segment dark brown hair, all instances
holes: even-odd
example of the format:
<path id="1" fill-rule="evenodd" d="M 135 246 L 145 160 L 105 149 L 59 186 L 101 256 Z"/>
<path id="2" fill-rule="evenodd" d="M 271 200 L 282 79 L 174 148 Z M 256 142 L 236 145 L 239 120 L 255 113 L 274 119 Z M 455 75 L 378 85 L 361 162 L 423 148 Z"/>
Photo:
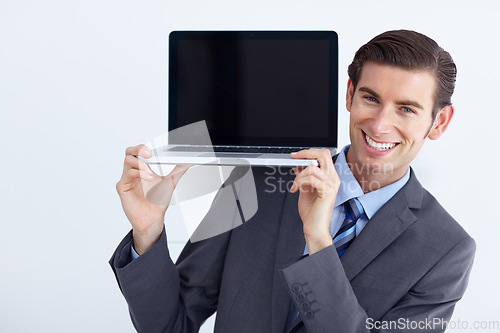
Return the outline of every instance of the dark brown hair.
<path id="1" fill-rule="evenodd" d="M 394 30 L 385 32 L 377 36 L 361 47 L 356 53 L 352 62 L 348 68 L 348 74 L 352 82 L 355 90 L 359 79 L 364 62 L 371 61 L 381 64 L 394 66 L 409 70 L 428 70 L 435 74 L 437 85 L 435 96 L 434 107 L 432 113 L 432 119 L 434 119 L 440 109 L 451 104 L 451 97 L 454 91 L 457 71 L 452 58 L 449 53 L 444 50 L 432 39 L 418 32 L 405 30 Z"/>

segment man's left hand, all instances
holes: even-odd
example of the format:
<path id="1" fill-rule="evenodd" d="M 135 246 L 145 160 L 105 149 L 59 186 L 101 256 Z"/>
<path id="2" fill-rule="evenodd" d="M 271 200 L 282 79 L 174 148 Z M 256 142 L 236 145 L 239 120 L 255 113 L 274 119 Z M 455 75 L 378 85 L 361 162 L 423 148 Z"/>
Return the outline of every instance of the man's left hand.
<path id="1" fill-rule="evenodd" d="M 312 254 L 334 244 L 330 232 L 330 223 L 333 209 L 340 184 L 340 179 L 334 167 L 330 151 L 326 149 L 309 149 L 290 154 L 293 159 L 316 159 L 320 166 L 310 165 L 305 168 L 293 168 L 296 176 L 292 185 L 290 192 L 294 193 L 300 190 L 298 205 L 298 211 L 303 223 L 303 229 L 309 253 Z"/>

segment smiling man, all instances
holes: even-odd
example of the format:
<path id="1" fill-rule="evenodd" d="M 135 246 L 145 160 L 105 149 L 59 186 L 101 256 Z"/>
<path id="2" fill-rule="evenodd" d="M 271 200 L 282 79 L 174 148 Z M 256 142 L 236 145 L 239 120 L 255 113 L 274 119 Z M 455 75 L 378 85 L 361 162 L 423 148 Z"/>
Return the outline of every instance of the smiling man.
<path id="1" fill-rule="evenodd" d="M 405 69 L 391 64 L 383 64 L 370 60 L 365 62 L 360 72 L 349 71 L 352 78 L 349 79 L 347 93 L 347 109 L 351 112 L 350 125 L 351 148 L 347 155 L 347 160 L 354 165 L 353 172 L 358 180 L 362 179 L 374 187 L 364 188 L 365 193 L 390 184 L 403 177 L 410 163 L 416 156 L 427 138 L 434 140 L 440 137 L 447 127 L 454 113 L 454 109 L 449 100 L 443 105 L 437 105 L 436 96 L 439 92 L 436 74 L 438 69 L 428 69 L 422 64 L 418 67 Z M 373 165 L 379 170 L 381 165 L 388 167 L 391 174 L 372 172 Z M 449 83 L 453 85 L 447 89 L 453 89 L 454 77 L 449 77 Z M 370 177 L 371 172 L 377 177 Z"/>
<path id="2" fill-rule="evenodd" d="M 197 332 L 204 321 L 217 310 L 215 332 L 329 332 L 443 332 L 457 302 L 465 292 L 475 252 L 475 242 L 422 186 L 409 166 L 427 139 L 437 139 L 444 133 L 455 111 L 451 103 L 457 69 L 450 55 L 428 37 L 412 31 L 400 30 L 383 33 L 360 48 L 348 70 L 349 76 L 346 103 L 350 116 L 350 144 L 332 159 L 328 151 L 313 149 L 293 153 L 292 158 L 316 158 L 320 165 L 294 170 L 295 176 L 282 172 L 280 182 L 292 185 L 289 191 L 270 191 L 268 186 L 276 173 L 264 168 L 253 168 L 259 210 L 247 223 L 215 237 L 186 245 L 175 265 L 170 258 L 163 221 L 168 204 L 161 206 L 148 202 L 142 190 L 142 182 L 156 181 L 147 166 L 133 156 L 151 157 L 151 152 L 143 145 L 128 148 L 123 175 L 117 186 L 124 210 L 133 228 L 116 250 L 110 262 L 129 307 L 133 322 L 139 332 Z M 203 223 L 227 210 L 227 205 L 217 196 Z M 186 168 L 179 167 L 165 196 L 169 198 Z"/>
<path id="3" fill-rule="evenodd" d="M 359 78 L 355 84 L 351 78 L 348 83 L 347 96 L 347 109 L 351 112 L 350 125 L 350 133 L 351 145 L 347 155 L 347 161 L 355 166 L 351 168 L 357 180 L 365 180 L 369 188 L 363 188 L 365 193 L 393 183 L 405 174 L 411 161 L 415 158 L 427 138 L 434 140 L 440 137 L 448 125 L 454 113 L 453 105 L 435 106 L 437 90 L 436 75 L 430 70 L 419 68 L 408 70 L 390 65 L 367 61 L 362 68 Z M 381 171 L 383 165 L 389 173 L 372 172 L 374 167 Z"/>

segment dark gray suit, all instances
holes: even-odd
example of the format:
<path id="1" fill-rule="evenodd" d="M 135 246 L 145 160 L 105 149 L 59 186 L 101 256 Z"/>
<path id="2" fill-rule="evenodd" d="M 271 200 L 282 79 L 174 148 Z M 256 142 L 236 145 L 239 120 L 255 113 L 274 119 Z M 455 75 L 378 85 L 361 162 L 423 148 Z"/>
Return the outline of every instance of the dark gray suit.
<path id="1" fill-rule="evenodd" d="M 450 319 L 455 304 L 465 292 L 475 252 L 475 242 L 420 184 L 412 172 L 406 185 L 378 211 L 340 260 L 333 245 L 311 256 L 302 257 L 305 244 L 301 221 L 297 209 L 298 193 L 266 193 L 265 168 L 254 168 L 254 175 L 258 196 L 258 212 L 248 222 L 230 231 L 203 241 L 187 244 L 175 265 L 170 259 L 165 232 L 155 247 L 130 263 L 131 232 L 120 244 L 110 261 L 121 289 L 129 305 L 133 322 L 139 332 L 196 332 L 205 319 L 217 310 L 215 332 L 234 333 L 283 332 L 291 300 L 301 314 L 292 327 L 292 332 L 367 332 L 367 318 L 380 321 Z M 433 330 L 420 329 L 413 332 L 443 331 L 440 326 Z M 221 209 L 216 198 L 210 210 Z M 294 176 L 283 176 L 287 183 Z"/>

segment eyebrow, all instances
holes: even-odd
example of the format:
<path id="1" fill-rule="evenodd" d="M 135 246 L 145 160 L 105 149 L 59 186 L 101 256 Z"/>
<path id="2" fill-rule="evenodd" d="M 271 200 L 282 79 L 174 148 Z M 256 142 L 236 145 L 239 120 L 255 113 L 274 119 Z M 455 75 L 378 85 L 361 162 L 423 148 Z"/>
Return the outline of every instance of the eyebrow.
<path id="1" fill-rule="evenodd" d="M 420 109 L 423 109 L 422 105 L 415 101 L 409 100 L 400 100 L 402 101 L 397 101 L 396 104 L 400 105 L 404 105 L 413 106 Z M 377 93 L 370 89 L 366 87 L 361 87 L 357 90 L 359 91 L 368 93 L 372 95 L 376 98 L 379 98 L 379 95 Z"/>

